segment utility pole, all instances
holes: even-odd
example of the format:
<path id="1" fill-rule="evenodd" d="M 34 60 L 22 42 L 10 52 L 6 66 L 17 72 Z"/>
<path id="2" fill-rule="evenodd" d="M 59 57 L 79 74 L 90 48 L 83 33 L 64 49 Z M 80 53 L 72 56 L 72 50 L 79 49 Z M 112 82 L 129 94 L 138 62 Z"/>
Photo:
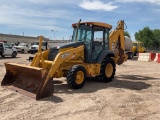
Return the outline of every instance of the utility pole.
<path id="1" fill-rule="evenodd" d="M 55 32 L 59 32 L 57 31 L 51 30 L 54 34 L 54 41 L 55 39 Z"/>

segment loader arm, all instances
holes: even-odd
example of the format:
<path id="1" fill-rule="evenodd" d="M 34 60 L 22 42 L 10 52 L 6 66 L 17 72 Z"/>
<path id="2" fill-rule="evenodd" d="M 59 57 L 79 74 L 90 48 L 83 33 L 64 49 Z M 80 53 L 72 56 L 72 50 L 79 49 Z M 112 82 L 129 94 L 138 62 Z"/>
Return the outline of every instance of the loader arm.
<path id="1" fill-rule="evenodd" d="M 117 26 L 115 30 L 112 31 L 109 36 L 109 42 L 110 50 L 112 50 L 115 54 L 115 60 L 118 65 L 122 64 L 123 62 L 127 60 L 127 57 L 125 53 L 125 47 L 124 32 L 124 21 L 122 20 L 120 21 L 119 21 Z"/>
<path id="2" fill-rule="evenodd" d="M 55 58 L 55 59 L 52 64 L 49 70 L 48 74 L 50 77 L 54 77 L 53 76 L 55 72 L 59 67 L 61 64 L 67 62 L 73 58 L 73 56 L 74 56 L 79 52 L 84 51 L 84 46 L 79 46 L 79 47 L 67 50 L 59 53 Z"/>
<path id="3" fill-rule="evenodd" d="M 84 46 L 79 46 L 79 47 L 64 51 L 59 53 L 56 57 L 54 61 L 53 61 L 48 73 L 47 78 L 44 82 L 42 89 L 43 92 L 43 89 L 51 78 L 53 78 L 53 76 L 58 68 L 59 68 L 61 64 L 67 62 L 73 58 L 78 52 L 84 51 Z M 46 59 L 44 62 L 48 62 Z"/>

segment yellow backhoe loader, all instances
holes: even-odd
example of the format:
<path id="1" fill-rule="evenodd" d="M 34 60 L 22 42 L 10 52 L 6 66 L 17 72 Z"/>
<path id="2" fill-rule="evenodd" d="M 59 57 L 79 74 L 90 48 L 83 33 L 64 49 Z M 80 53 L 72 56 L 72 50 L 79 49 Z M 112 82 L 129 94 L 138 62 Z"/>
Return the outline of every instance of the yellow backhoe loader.
<path id="1" fill-rule="evenodd" d="M 40 35 L 39 42 L 39 49 L 30 65 L 30 66 L 20 64 L 12 63 L 5 63 L 6 73 L 2 81 L 1 86 L 10 89 L 28 96 L 33 98 L 37 100 L 48 96 L 52 95 L 54 90 L 54 83 L 53 78 L 67 77 L 67 82 L 70 87 L 74 89 L 78 89 L 83 87 L 86 81 L 87 77 L 96 77 L 96 79 L 102 82 L 110 82 L 114 77 L 116 69 L 116 63 L 120 65 L 127 60 L 127 56 L 125 55 L 124 48 L 124 20 L 120 20 L 115 30 L 110 33 L 109 32 L 112 26 L 108 24 L 97 22 L 83 22 L 79 21 L 78 23 L 72 24 L 73 30 L 72 41 L 66 44 L 55 47 L 51 47 L 45 51 L 41 51 L 42 41 L 43 37 Z"/>

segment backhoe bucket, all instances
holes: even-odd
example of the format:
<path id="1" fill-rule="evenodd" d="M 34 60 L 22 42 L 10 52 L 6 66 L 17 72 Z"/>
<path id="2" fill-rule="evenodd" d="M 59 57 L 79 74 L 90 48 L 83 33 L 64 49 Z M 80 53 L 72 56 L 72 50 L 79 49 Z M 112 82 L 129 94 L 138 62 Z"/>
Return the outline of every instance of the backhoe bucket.
<path id="1" fill-rule="evenodd" d="M 47 77 L 47 73 L 45 69 L 41 68 L 24 65 L 20 64 L 10 63 L 5 63 L 6 71 L 6 73 L 2 81 L 1 86 L 15 91 L 30 97 L 36 99 L 36 100 L 52 95 L 54 90 L 54 87 L 52 79 L 49 77 Z"/>

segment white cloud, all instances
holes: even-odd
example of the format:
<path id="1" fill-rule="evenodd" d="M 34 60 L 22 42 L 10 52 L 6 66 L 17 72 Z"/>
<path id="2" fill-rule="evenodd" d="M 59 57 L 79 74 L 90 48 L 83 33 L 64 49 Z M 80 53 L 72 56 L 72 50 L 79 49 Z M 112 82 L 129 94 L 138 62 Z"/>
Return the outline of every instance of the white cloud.
<path id="1" fill-rule="evenodd" d="M 117 6 L 112 5 L 112 2 L 106 3 L 102 2 L 99 0 L 91 0 L 93 1 L 89 0 L 83 0 L 83 1 L 79 6 L 87 10 L 98 10 L 107 11 L 111 11 L 117 8 L 119 7 Z"/>
<path id="2" fill-rule="evenodd" d="M 43 1 L 42 4 L 41 2 L 42 6 L 35 6 L 32 4 L 30 4 L 31 0 L 28 2 L 24 0 L 25 1 L 22 5 L 21 1 L 17 0 L 16 0 L 11 4 L 4 0 L 2 0 L 1 4 L 0 5 L 0 25 L 4 25 L 12 28 L 23 28 L 40 29 L 49 30 L 54 29 L 61 30 L 64 28 L 57 27 L 59 23 L 58 20 L 59 19 L 63 19 L 67 20 L 70 19 L 69 15 L 73 14 L 71 13 L 64 9 L 65 10 L 50 8 L 44 9 L 43 6 Z M 31 1 L 35 3 L 38 1 L 36 0 Z M 49 3 L 50 0 L 48 0 Z M 47 2 L 46 3 L 47 5 Z"/>
<path id="3" fill-rule="evenodd" d="M 146 2 L 154 4 L 160 4 L 160 0 L 116 0 L 116 2 L 120 2 L 122 3 L 126 2 L 124 3 L 135 2 L 142 2 L 140 3 Z"/>

